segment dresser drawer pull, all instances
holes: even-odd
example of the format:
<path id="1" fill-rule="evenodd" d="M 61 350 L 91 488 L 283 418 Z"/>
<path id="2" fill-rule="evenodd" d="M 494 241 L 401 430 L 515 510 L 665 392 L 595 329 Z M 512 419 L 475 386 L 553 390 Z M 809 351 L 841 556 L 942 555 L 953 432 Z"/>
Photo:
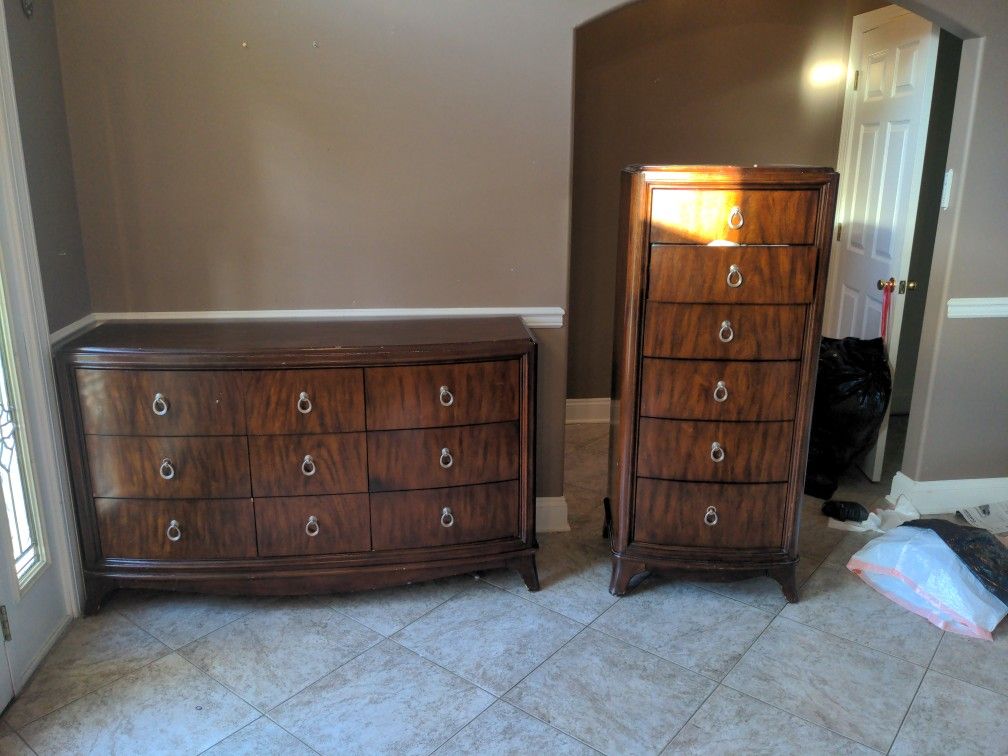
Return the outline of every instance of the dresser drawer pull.
<path id="1" fill-rule="evenodd" d="M 314 537 L 318 535 L 320 529 L 318 521 L 316 516 L 312 515 L 309 517 L 305 527 L 306 534 L 310 537 Z"/>
<path id="2" fill-rule="evenodd" d="M 704 518 L 705 524 L 712 527 L 718 523 L 718 515 L 715 506 L 709 506 L 706 511 Z"/>
<path id="3" fill-rule="evenodd" d="M 156 393 L 152 405 L 152 409 L 155 415 L 159 416 L 163 416 L 167 414 L 169 407 L 167 400 L 161 393 Z"/>
<path id="4" fill-rule="evenodd" d="M 301 470 L 304 476 L 309 477 L 313 476 L 317 470 L 316 465 L 311 455 L 305 455 L 301 464 Z"/>
<path id="5" fill-rule="evenodd" d="M 440 521 L 442 527 L 449 528 L 454 525 L 455 521 L 454 515 L 449 507 L 445 507 L 442 509 Z"/>
<path id="6" fill-rule="evenodd" d="M 728 224 L 729 228 L 736 230 L 742 227 L 744 223 L 744 218 L 740 206 L 735 206 L 731 208 L 728 217 Z"/>
<path id="7" fill-rule="evenodd" d="M 163 458 L 159 470 L 159 475 L 165 480 L 171 480 L 175 475 L 175 469 L 172 462 L 169 458 Z"/>
<path id="8" fill-rule="evenodd" d="M 440 466 L 445 469 L 451 468 L 454 463 L 454 459 L 449 449 L 446 447 L 441 450 L 439 461 Z"/>
<path id="9" fill-rule="evenodd" d="M 718 334 L 720 341 L 724 343 L 728 343 L 732 341 L 735 334 L 731 322 L 728 320 L 724 320 L 721 325 Z"/>
<path id="10" fill-rule="evenodd" d="M 454 396 L 447 386 L 444 385 L 440 387 L 439 396 L 439 400 L 442 406 L 449 407 L 453 405 L 454 401 Z"/>
<path id="11" fill-rule="evenodd" d="M 728 397 L 728 390 L 724 381 L 722 380 L 718 380 L 713 393 L 713 397 L 716 402 L 721 403 L 726 401 Z"/>
<path id="12" fill-rule="evenodd" d="M 306 415 L 312 411 L 312 403 L 307 392 L 301 391 L 299 397 L 297 404 L 297 409 L 301 414 Z"/>
<path id="13" fill-rule="evenodd" d="M 737 288 L 741 286 L 743 282 L 743 276 L 738 266 L 734 264 L 730 265 L 727 277 L 727 285 L 732 288 Z"/>
<path id="14" fill-rule="evenodd" d="M 166 535 L 169 540 L 173 542 L 176 542 L 180 540 L 182 535 L 179 524 L 177 520 L 171 520 L 169 525 L 166 531 Z"/>
<path id="15" fill-rule="evenodd" d="M 710 457 L 713 462 L 718 463 L 722 462 L 725 458 L 725 452 L 723 447 L 716 441 L 711 444 Z"/>

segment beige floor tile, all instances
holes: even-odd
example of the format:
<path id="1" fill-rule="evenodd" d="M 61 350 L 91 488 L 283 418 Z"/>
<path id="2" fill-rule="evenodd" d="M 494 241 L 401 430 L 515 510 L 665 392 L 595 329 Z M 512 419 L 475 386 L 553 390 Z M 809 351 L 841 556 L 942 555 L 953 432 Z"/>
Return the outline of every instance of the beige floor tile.
<path id="1" fill-rule="evenodd" d="M 177 655 L 172 653 L 24 727 L 20 732 L 28 744 L 39 754 L 197 754 L 255 719 L 259 714 L 250 706 Z"/>
<path id="2" fill-rule="evenodd" d="M 241 597 L 192 594 L 159 591 L 123 590 L 118 592 L 105 608 L 119 612 L 152 635 L 173 649 L 177 649 L 245 615 L 264 603 L 264 599 Z"/>
<path id="3" fill-rule="evenodd" d="M 332 599 L 331 607 L 385 636 L 390 636 L 431 610 L 449 599 L 475 580 L 473 576 L 466 575 L 447 579 L 390 588 L 339 595 Z"/>
<path id="4" fill-rule="evenodd" d="M 537 753 L 561 756 L 588 756 L 597 752 L 578 741 L 502 701 L 498 701 L 464 728 L 436 752 L 436 756 L 465 756 L 469 754 L 479 754 L 483 756 L 525 756 L 531 753 Z"/>
<path id="5" fill-rule="evenodd" d="M 924 668 L 778 616 L 724 680 L 726 685 L 883 752 L 888 748 L 911 701 L 924 672 Z"/>
<path id="6" fill-rule="evenodd" d="M 7 756 L 33 756 L 34 753 L 20 737 L 4 722 L 0 722 L 0 754 Z"/>
<path id="7" fill-rule="evenodd" d="M 18 732 L 22 726 L 168 653 L 170 649 L 116 612 L 103 612 L 94 616 L 73 620 L 68 629 L 45 658 L 25 688 L 7 710 L 3 718 Z"/>
<path id="8" fill-rule="evenodd" d="M 348 618 L 337 613 L 316 599 L 283 599 L 262 606 L 253 613 L 181 649 L 180 653 L 197 666 L 263 711 L 278 704 L 381 640 L 381 636 Z"/>
<path id="9" fill-rule="evenodd" d="M 391 641 L 385 641 L 336 670 L 269 713 L 277 723 L 319 752 L 325 754 L 428 754 L 446 741 L 493 703 L 493 697 L 469 682 L 444 670 Z"/>
<path id="10" fill-rule="evenodd" d="M 995 630 L 993 642 L 963 636 L 949 632 L 945 632 L 929 668 L 1008 696 L 1008 618 Z"/>
<path id="11" fill-rule="evenodd" d="M 663 752 L 668 755 L 763 754 L 774 756 L 781 754 L 829 754 L 849 756 L 876 754 L 873 750 L 736 691 L 722 686 L 714 692 Z"/>
<path id="12" fill-rule="evenodd" d="M 671 739 L 715 686 L 713 682 L 697 674 L 589 628 L 549 659 L 505 696 L 506 700 L 549 724 L 605 753 L 656 753 Z"/>
<path id="13" fill-rule="evenodd" d="M 260 718 L 226 738 L 210 749 L 204 752 L 203 756 L 267 756 L 271 754 L 283 754 L 283 756 L 312 756 L 315 752 L 289 733 L 284 730 L 264 715 Z"/>
<path id="14" fill-rule="evenodd" d="M 393 636 L 394 640 L 437 664 L 498 695 L 504 693 L 581 630 L 582 625 L 493 586 L 478 582 Z"/>
<path id="15" fill-rule="evenodd" d="M 784 597 L 779 583 L 768 577 L 757 577 L 738 581 L 728 582 L 717 582 L 713 581 L 698 583 L 704 589 L 739 601 L 769 614 L 775 615 L 788 603 Z"/>
<path id="16" fill-rule="evenodd" d="M 665 581 L 656 579 L 647 582 L 619 602 L 593 623 L 592 627 L 697 672 L 719 679 L 729 671 L 774 617 L 770 614 L 682 581 Z"/>
<path id="17" fill-rule="evenodd" d="M 596 445 L 600 442 L 608 443 L 609 431 L 609 423 L 577 423 L 565 425 L 565 448 L 568 454 L 574 449 L 592 445 Z"/>
<path id="18" fill-rule="evenodd" d="M 925 677 L 890 752 L 895 756 L 925 754 L 974 754 L 981 756 L 1008 753 L 1008 697 L 972 685 L 931 670 Z"/>

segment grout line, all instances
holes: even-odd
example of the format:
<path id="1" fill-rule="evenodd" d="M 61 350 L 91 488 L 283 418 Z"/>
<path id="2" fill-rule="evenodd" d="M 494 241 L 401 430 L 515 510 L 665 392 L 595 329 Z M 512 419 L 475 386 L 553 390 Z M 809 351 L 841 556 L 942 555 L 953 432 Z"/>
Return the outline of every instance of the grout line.
<path id="1" fill-rule="evenodd" d="M 941 634 L 929 661 L 913 695 L 891 741 L 886 753 L 890 753 L 905 723 L 907 716 L 918 696 L 924 680 L 931 669 L 931 665 L 935 657 L 945 635 L 946 631 L 942 630 Z M 936 674 L 942 674 L 936 670 L 935 670 Z"/>

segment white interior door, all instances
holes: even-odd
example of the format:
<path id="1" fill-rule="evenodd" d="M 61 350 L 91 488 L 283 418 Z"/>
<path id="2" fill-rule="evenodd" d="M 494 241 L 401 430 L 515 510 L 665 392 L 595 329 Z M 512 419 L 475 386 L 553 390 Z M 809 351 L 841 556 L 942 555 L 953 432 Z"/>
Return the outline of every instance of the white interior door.
<path id="1" fill-rule="evenodd" d="M 837 217 L 838 227 L 833 242 L 829 298 L 824 328 L 826 336 L 870 338 L 879 337 L 883 308 L 883 292 L 877 287 L 880 280 L 896 279 L 888 322 L 886 350 L 891 369 L 895 374 L 906 284 L 917 209 L 937 55 L 939 27 L 894 5 L 855 17 L 839 153 L 840 179 Z M 880 480 L 888 427 L 887 411 L 875 448 L 868 453 L 861 469 L 874 481 Z"/>

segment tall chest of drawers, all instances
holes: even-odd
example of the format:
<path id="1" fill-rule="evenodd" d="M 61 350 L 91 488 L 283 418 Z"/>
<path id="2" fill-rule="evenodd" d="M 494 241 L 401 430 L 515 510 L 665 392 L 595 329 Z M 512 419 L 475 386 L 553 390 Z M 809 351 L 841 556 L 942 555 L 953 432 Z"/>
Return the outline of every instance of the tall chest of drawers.
<path id="1" fill-rule="evenodd" d="M 293 594 L 370 588 L 495 567 L 511 566 L 536 591 L 534 497 L 535 342 L 518 318 L 293 322 L 107 322 L 58 346 L 56 360 L 83 564 L 87 611 L 94 611 L 111 588 L 142 586 L 175 590 L 261 594 Z"/>
<path id="2" fill-rule="evenodd" d="M 646 572 L 701 573 L 718 580 L 769 574 L 779 582 L 788 600 L 796 600 L 797 535 L 838 175 L 830 169 L 778 167 L 634 166 L 623 171 L 615 332 L 609 499 L 613 562 L 611 592 L 620 596 Z"/>

